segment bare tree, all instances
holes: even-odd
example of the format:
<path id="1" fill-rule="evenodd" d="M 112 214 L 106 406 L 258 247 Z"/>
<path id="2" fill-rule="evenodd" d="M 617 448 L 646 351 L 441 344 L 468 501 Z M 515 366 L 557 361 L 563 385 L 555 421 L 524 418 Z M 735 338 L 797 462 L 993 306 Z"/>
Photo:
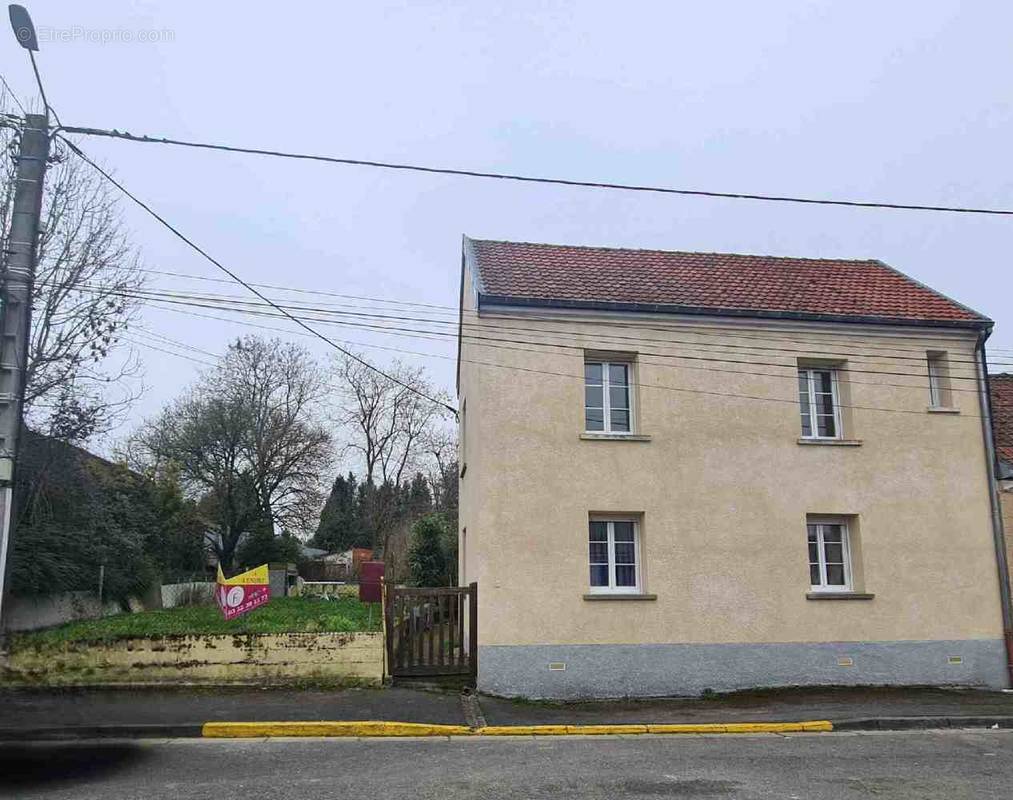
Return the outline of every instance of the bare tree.
<path id="1" fill-rule="evenodd" d="M 434 494 L 434 504 L 437 510 L 444 511 L 457 505 L 457 491 L 459 463 L 458 458 L 458 439 L 455 426 L 445 424 L 433 427 L 422 440 L 422 448 L 428 459 L 426 476 Z"/>
<path id="2" fill-rule="evenodd" d="M 127 347 L 111 358 L 123 332 L 140 307 L 137 291 L 144 285 L 143 274 L 137 268 L 138 254 L 123 228 L 116 201 L 105 182 L 86 165 L 57 151 L 47 172 L 33 299 L 33 324 L 26 381 L 26 417 L 35 428 L 84 439 L 97 430 L 107 429 L 136 397 L 141 369 L 135 354 Z M 19 130 L 5 126 L 0 132 L 5 157 L 0 186 L 0 245 L 6 250 L 14 190 L 15 155 Z"/>
<path id="3" fill-rule="evenodd" d="M 441 399 L 446 396 L 444 392 L 437 393 L 427 380 L 423 369 L 409 367 L 397 361 L 384 369 L 395 381 L 347 356 L 336 356 L 335 361 L 339 388 L 348 399 L 339 410 L 339 421 L 351 431 L 351 437 L 345 449 L 362 457 L 367 483 L 378 482 L 399 485 L 404 477 L 415 470 L 425 456 L 423 444 L 434 429 L 446 420 L 446 409 L 426 398 L 422 394 Z"/>
<path id="4" fill-rule="evenodd" d="M 251 466 L 254 487 L 265 515 L 285 529 L 304 531 L 314 526 L 322 502 L 321 475 L 331 456 L 331 437 L 317 419 L 326 393 L 326 384 L 318 367 L 305 349 L 297 345 L 248 336 L 237 341 L 230 349 L 221 369 L 221 388 L 228 396 L 245 401 L 249 416 L 249 429 L 245 447 L 245 457 Z"/>
<path id="5" fill-rule="evenodd" d="M 442 399 L 447 395 L 432 388 L 422 368 L 411 368 L 397 361 L 383 369 L 390 377 L 383 375 L 348 356 L 335 357 L 335 371 L 338 393 L 343 400 L 338 412 L 338 420 L 349 435 L 344 454 L 361 458 L 365 473 L 364 490 L 365 513 L 378 545 L 387 558 L 392 556 L 401 515 L 396 506 L 397 489 L 408 476 L 424 466 L 430 455 L 426 445 L 436 430 L 447 424 L 445 408 L 421 395 Z"/>
<path id="6" fill-rule="evenodd" d="M 216 520 L 219 536 L 214 548 L 224 568 L 230 568 L 241 536 L 260 523 L 298 534 L 311 529 L 322 502 L 321 481 L 331 458 L 331 438 L 316 416 L 326 387 L 316 364 L 301 346 L 251 336 L 235 341 L 219 365 L 202 376 L 192 388 L 154 419 L 144 424 L 131 441 L 130 453 L 136 463 L 139 458 L 156 472 L 168 462 L 177 464 L 183 485 L 191 495 L 203 501 L 206 512 Z"/>

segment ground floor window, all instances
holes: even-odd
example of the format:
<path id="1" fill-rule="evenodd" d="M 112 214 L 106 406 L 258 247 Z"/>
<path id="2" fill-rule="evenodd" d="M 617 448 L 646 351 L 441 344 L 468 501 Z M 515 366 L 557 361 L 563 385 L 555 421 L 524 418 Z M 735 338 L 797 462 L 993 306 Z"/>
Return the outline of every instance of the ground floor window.
<path id="1" fill-rule="evenodd" d="M 836 519 L 809 519 L 807 526 L 810 584 L 813 591 L 847 591 L 851 589 L 851 569 L 848 526 L 844 520 Z"/>
<path id="2" fill-rule="evenodd" d="M 589 546 L 590 586 L 592 592 L 639 592 L 640 588 L 638 525 L 635 520 L 611 519 L 593 519 L 589 520 Z"/>

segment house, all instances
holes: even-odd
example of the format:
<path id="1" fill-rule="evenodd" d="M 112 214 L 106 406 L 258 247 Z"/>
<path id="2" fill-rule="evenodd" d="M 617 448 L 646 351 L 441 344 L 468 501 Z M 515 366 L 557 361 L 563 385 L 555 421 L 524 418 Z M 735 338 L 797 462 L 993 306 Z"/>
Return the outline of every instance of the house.
<path id="1" fill-rule="evenodd" d="M 300 571 L 305 580 L 316 581 L 357 581 L 360 575 L 361 563 L 373 559 L 373 551 L 368 548 L 351 548 L 343 552 L 331 553 L 315 548 L 304 548 L 304 550 L 315 550 L 318 554 L 300 566 Z"/>
<path id="2" fill-rule="evenodd" d="M 1007 686 L 1010 680 L 1003 633 L 1010 623 L 999 588 L 1006 557 L 991 510 L 996 486 L 988 451 L 983 347 L 993 325 L 987 318 L 875 260 L 838 260 L 612 249 L 466 239 L 463 244 L 459 331 L 460 497 L 460 583 L 478 582 L 478 687 L 496 694 L 551 698 L 669 695 L 764 686 L 858 684 Z"/>
<path id="3" fill-rule="evenodd" d="M 1013 560 L 1013 374 L 1007 373 L 989 375 L 992 416 L 995 444 L 998 460 L 998 473 L 1001 509 L 1007 546 L 1007 560 Z M 1011 591 L 1013 591 L 1013 581 L 1011 581 Z"/>

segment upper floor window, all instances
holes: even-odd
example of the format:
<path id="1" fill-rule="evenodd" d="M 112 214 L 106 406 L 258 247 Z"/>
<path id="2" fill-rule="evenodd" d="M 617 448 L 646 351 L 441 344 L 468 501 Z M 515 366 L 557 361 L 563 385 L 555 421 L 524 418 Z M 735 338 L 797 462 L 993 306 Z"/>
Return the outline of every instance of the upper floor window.
<path id="1" fill-rule="evenodd" d="M 837 371 L 832 368 L 799 368 L 798 379 L 802 437 L 825 439 L 841 438 L 840 406 L 838 396 L 838 382 Z"/>
<path id="2" fill-rule="evenodd" d="M 927 351 L 927 363 L 930 400 L 930 407 L 945 408 L 950 406 L 952 402 L 951 397 L 949 375 L 949 366 L 946 352 L 938 351 Z"/>
<path id="3" fill-rule="evenodd" d="M 622 362 L 586 361 L 585 366 L 585 428 L 586 432 L 627 433 L 633 431 L 631 377 L 631 364 Z"/>

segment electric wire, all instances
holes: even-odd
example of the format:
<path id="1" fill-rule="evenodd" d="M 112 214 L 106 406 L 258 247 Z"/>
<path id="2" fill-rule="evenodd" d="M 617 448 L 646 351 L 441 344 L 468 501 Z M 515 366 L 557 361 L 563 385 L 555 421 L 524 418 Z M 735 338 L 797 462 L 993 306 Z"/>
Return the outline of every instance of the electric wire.
<path id="1" fill-rule="evenodd" d="M 139 143 L 167 145 L 231 153 L 238 153 L 382 169 L 572 187 L 702 197 L 831 206 L 971 214 L 1013 216 L 1013 209 L 1008 209 L 827 199 L 810 197 L 689 189 L 660 186 L 571 179 L 432 166 L 301 153 L 143 135 L 134 135 L 120 130 L 77 126 L 60 126 L 63 132 L 96 137 L 106 137 Z"/>
<path id="2" fill-rule="evenodd" d="M 345 342 L 356 346 L 375 347 L 399 353 L 455 361 L 456 357 L 360 342 Z M 685 369 L 695 369 L 741 375 L 750 375 L 797 380 L 797 372 L 782 374 L 774 374 L 767 372 L 753 372 L 745 370 L 726 370 L 698 367 L 679 367 Z M 575 377 L 568 374 L 489 362 L 466 358 L 461 358 L 459 363 L 473 363 L 492 367 L 518 369 L 529 372 L 541 372 L 569 377 Z M 694 390 L 683 387 L 676 388 L 661 386 L 654 387 L 728 397 L 741 397 L 745 399 L 770 399 L 779 400 L 782 398 L 766 398 L 730 392 L 709 392 L 702 390 Z M 925 387 L 921 386 L 849 379 L 849 383 L 910 389 L 924 391 Z M 912 411 L 908 409 L 894 409 L 869 406 L 843 405 L 840 407 L 849 407 L 867 410 L 888 411 L 902 411 L 906 413 L 925 413 Z M 540 352 L 538 351 L 504 345 L 496 349 L 513 350 L 523 352 Z M 242 320 L 224 319 L 237 324 L 250 324 L 254 327 L 281 330 L 267 326 L 253 325 Z M 262 312 L 253 312 L 253 316 L 279 317 Z M 196 316 L 219 319 L 223 318 L 200 314 L 191 314 Z M 964 390 L 952 386 L 950 391 L 964 391 L 971 392 L 975 390 Z M 181 309 L 159 307 L 165 310 L 178 311 Z M 655 361 L 646 361 L 653 364 L 660 363 Z M 788 364 L 781 367 L 790 368 Z M 642 384 L 649 387 L 653 384 Z M 426 337 L 413 337 L 422 339 Z"/>
<path id="3" fill-rule="evenodd" d="M 303 321 L 289 313 L 208 253 L 169 222 L 151 207 L 131 192 L 120 182 L 83 152 L 76 144 L 62 136 L 58 137 L 79 157 L 87 163 L 116 188 L 192 249 L 239 284 L 277 310 L 283 315 L 299 326 L 358 363 L 404 389 L 447 410 L 456 416 L 457 410 L 451 405 L 416 388 L 379 368 L 352 352 L 345 349 Z"/>
<path id="4" fill-rule="evenodd" d="M 457 339 L 457 331 L 442 331 L 340 319 L 330 319 L 318 316 L 301 317 L 311 322 L 349 327 L 373 332 L 434 340 Z M 460 337 L 468 342 L 501 349 L 512 349 L 535 353 L 547 347 L 585 352 L 587 345 L 548 340 L 534 341 L 511 338 L 506 336 L 483 336 L 465 331 Z M 191 297 L 178 293 L 165 293 L 109 292 L 134 299 L 163 303 L 190 305 L 201 308 L 257 315 L 263 315 L 264 311 L 214 302 L 205 297 Z M 755 367 L 772 367 L 780 369 L 794 369 L 793 365 L 778 361 L 694 355 L 651 351 L 638 346 L 636 350 L 638 357 L 696 362 L 706 364 L 719 363 Z M 897 377 L 907 377 L 927 380 L 927 371 L 908 372 L 897 369 L 865 369 L 849 364 L 848 373 Z M 622 342 L 608 334 L 582 337 L 600 345 L 621 343 L 629 347 L 629 341 L 642 342 L 643 337 L 621 337 Z M 737 374 L 772 375 L 772 373 L 679 364 L 680 368 Z M 853 379 L 855 383 L 913 389 L 919 386 L 878 381 L 864 381 Z M 782 351 L 794 357 L 811 355 L 813 351 L 807 342 L 795 349 Z M 976 376 L 950 374 L 951 381 L 977 381 Z M 853 353 L 836 351 L 819 351 L 821 356 L 834 355 L 852 358 Z M 678 341 L 650 339 L 661 344 L 680 346 Z M 955 385 L 951 390 L 958 391 L 977 392 L 977 388 L 963 388 Z M 240 300 L 238 306 L 252 305 L 251 301 Z M 776 377 L 790 377 L 794 374 L 780 373 Z M 710 352 L 691 348 L 683 348 L 695 352 Z M 511 345 L 525 345 L 520 348 Z"/>
<path id="5" fill-rule="evenodd" d="M 472 359 L 410 350 L 403 348 L 384 347 L 363 343 L 345 342 L 351 344 L 389 350 L 399 353 L 497 369 L 517 371 L 532 374 L 566 378 L 584 383 L 585 375 Z M 710 390 L 650 383 L 637 379 L 628 384 L 635 389 L 650 389 L 710 397 L 783 403 L 798 405 L 797 397 L 776 397 Z M 849 403 L 837 403 L 836 408 L 876 412 L 927 415 L 924 409 L 907 409 L 872 406 Z M 966 413 L 962 410 L 954 419 L 981 419 L 979 414 Z M 167 307 L 165 310 L 198 316 L 214 317 Z M 268 327 L 239 320 L 227 320 L 238 324 L 261 328 Z"/>
<path id="6" fill-rule="evenodd" d="M 800 344 L 811 349 L 814 343 L 810 338 L 802 342 L 790 337 L 758 337 L 762 341 L 785 341 L 793 346 L 787 347 L 678 339 L 646 337 L 642 335 L 627 336 L 617 333 L 603 333 L 560 328 L 559 317 L 536 316 L 535 320 L 556 323 L 552 328 L 512 327 L 494 323 L 504 319 L 526 321 L 524 317 L 494 315 L 480 318 L 489 321 L 474 323 L 455 320 L 437 320 L 400 314 L 394 315 L 363 311 L 335 310 L 330 305 L 342 306 L 359 309 L 363 306 L 342 304 L 308 304 L 287 301 L 283 307 L 289 310 L 332 316 L 372 319 L 384 324 L 391 322 L 410 322 L 434 326 L 441 325 L 487 331 L 515 333 L 530 336 L 538 334 L 586 339 L 590 336 L 617 341 L 649 342 L 670 345 L 684 345 L 692 352 L 712 352 L 708 348 L 727 350 L 765 351 L 798 354 Z M 151 296 L 209 303 L 259 307 L 272 304 L 258 303 L 238 296 L 207 293 L 191 293 L 159 287 L 124 290 L 98 284 L 82 284 L 80 288 L 98 292 L 120 293 L 124 296 Z M 624 323 L 609 319 L 609 328 L 631 328 L 639 331 L 645 329 L 670 334 L 681 330 L 695 337 L 721 335 L 727 338 L 750 340 L 754 338 L 738 329 L 716 334 L 700 326 L 655 326 L 645 321 Z M 916 357 L 855 350 L 824 350 L 824 355 L 838 355 L 870 364 L 904 366 L 893 362 L 913 362 L 920 366 L 925 362 L 926 349 L 923 342 Z M 977 360 L 953 358 L 950 362 L 977 365 Z M 884 349 L 916 350 L 887 344 Z M 842 348 L 839 338 L 826 343 Z M 578 320 L 577 323 L 589 324 L 590 320 Z M 871 344 L 863 342 L 862 347 L 867 348 Z M 882 362 L 875 359 L 891 359 Z M 440 334 L 444 331 L 430 331 Z"/>

